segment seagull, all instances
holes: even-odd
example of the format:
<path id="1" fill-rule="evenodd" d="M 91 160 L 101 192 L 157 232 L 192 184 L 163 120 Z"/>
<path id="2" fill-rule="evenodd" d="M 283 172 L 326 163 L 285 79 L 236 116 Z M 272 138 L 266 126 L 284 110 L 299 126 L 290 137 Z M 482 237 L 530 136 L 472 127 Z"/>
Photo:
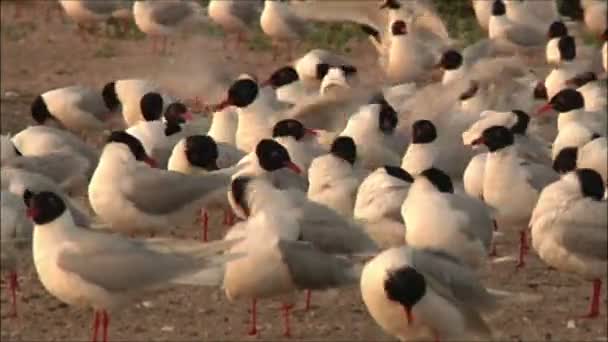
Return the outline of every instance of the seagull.
<path id="1" fill-rule="evenodd" d="M 182 103 L 176 102 L 168 105 L 166 111 L 162 115 L 163 105 L 162 95 L 156 93 L 148 93 L 142 97 L 141 104 L 142 111 L 145 121 L 140 121 L 126 130 L 126 132 L 135 137 L 141 142 L 144 147 L 146 154 L 155 159 L 161 167 L 165 167 L 170 156 L 171 150 L 183 134 L 181 125 L 193 119 L 192 114 Z"/>
<path id="2" fill-rule="evenodd" d="M 547 185 L 558 179 L 558 175 L 549 167 L 542 165 L 522 162 L 518 157 L 515 149 L 513 133 L 504 126 L 493 126 L 484 130 L 480 137 L 472 141 L 473 145 L 484 144 L 489 150 L 485 165 L 483 188 L 483 201 L 496 210 L 494 217 L 498 227 L 508 226 L 520 228 L 520 250 L 518 268 L 525 266 L 524 256 L 527 250 L 527 232 L 526 225 L 529 220 L 532 210 L 538 198 L 540 191 Z M 518 201 L 512 201 L 515 197 Z"/>
<path id="3" fill-rule="evenodd" d="M 245 153 L 237 149 L 232 145 L 224 143 L 217 143 L 210 136 L 204 135 L 193 135 L 179 141 L 175 146 L 171 154 L 168 164 L 168 170 L 179 172 L 185 174 L 203 174 L 229 168 L 237 164 L 245 155 Z M 224 195 L 220 201 L 214 201 L 219 203 L 208 203 L 207 208 L 218 206 L 224 210 L 224 223 L 228 225 L 232 222 L 232 214 L 229 209 Z M 205 208 L 202 213 L 203 229 L 202 240 L 207 242 L 208 228 L 208 213 Z"/>
<path id="4" fill-rule="evenodd" d="M 213 197 L 215 192 L 226 188 L 229 183 L 230 176 L 225 174 L 197 175 L 185 175 L 175 172 L 151 168 L 140 162 L 144 161 L 154 167 L 155 162 L 148 157 L 140 141 L 123 131 L 115 131 L 111 135 L 102 152 L 99 163 L 91 179 L 88 190 L 90 204 L 97 215 L 115 231 L 133 233 L 135 229 L 151 232 L 166 230 L 176 226 L 182 226 L 193 222 L 196 212 L 205 206 L 207 200 Z"/>
<path id="5" fill-rule="evenodd" d="M 607 137 L 597 137 L 581 146 L 566 147 L 560 150 L 556 156 L 553 163 L 553 169 L 560 174 L 564 174 L 575 170 L 584 168 L 591 169 L 601 175 L 604 184 L 608 184 L 608 154 Z"/>
<path id="6" fill-rule="evenodd" d="M 110 109 L 105 105 L 102 97 L 92 89 L 87 87 L 77 85 L 47 91 L 36 97 L 31 104 L 31 115 L 35 122 L 42 125 L 48 125 L 61 127 L 77 133 L 87 134 L 100 132 L 107 128 L 108 122 L 110 118 Z"/>
<path id="7" fill-rule="evenodd" d="M 481 113 L 480 120 L 475 123 L 466 131 L 462 135 L 464 145 L 470 145 L 477 138 L 481 135 L 484 130 L 493 126 L 504 126 L 510 129 L 514 135 L 515 143 L 519 157 L 530 162 L 548 165 L 551 161 L 549 148 L 545 144 L 530 133 L 530 116 L 526 113 L 520 110 L 514 110 L 509 112 L 485 111 Z M 472 157 L 463 175 L 463 184 L 466 193 L 475 198 L 483 199 L 483 188 L 485 167 L 487 156 L 487 152 L 481 152 Z"/>
<path id="8" fill-rule="evenodd" d="M 568 125 L 572 123 L 579 123 L 584 125 L 595 132 L 602 133 L 606 133 L 607 118 L 605 112 L 589 112 L 585 110 L 585 100 L 582 94 L 578 90 L 567 88 L 560 91 L 552 97 L 550 101 L 537 110 L 537 114 L 541 114 L 554 109 L 558 114 L 558 131 L 563 129 Z"/>
<path id="9" fill-rule="evenodd" d="M 46 126 L 29 126 L 11 139 L 7 136 L 1 136 L 2 149 L 2 167 L 8 166 L 43 175 L 50 178 L 66 191 L 72 193 L 78 193 L 88 185 L 88 181 L 97 164 L 100 153 L 69 132 Z"/>
<path id="10" fill-rule="evenodd" d="M 76 226 L 61 197 L 51 192 L 34 193 L 29 202 L 27 213 L 34 223 L 33 244 L 33 252 L 34 264 L 40 280 L 47 291 L 61 301 L 69 305 L 91 307 L 95 310 L 93 340 L 97 338 L 99 326 L 103 326 L 103 342 L 108 341 L 109 311 L 120 309 L 128 302 L 142 296 L 144 290 L 152 290 L 176 284 L 184 284 L 204 286 L 217 286 L 221 281 L 219 266 L 230 260 L 235 259 L 235 255 L 214 255 L 232 246 L 236 241 L 227 241 L 196 245 L 187 241 L 165 239 L 149 240 L 133 240 L 116 235 L 84 229 Z"/>
<path id="11" fill-rule="evenodd" d="M 24 203 L 24 199 L 8 191 L 1 191 L 1 209 L 0 213 L 1 219 L 1 238 L 2 248 L 0 258 L 0 264 L 3 272 L 8 272 L 7 281 L 11 297 L 11 316 L 16 318 L 17 314 L 16 291 L 19 287 L 17 273 L 17 269 L 20 256 L 18 252 L 25 247 L 28 247 L 31 242 L 33 225 L 26 219 L 26 207 Z"/>
<path id="12" fill-rule="evenodd" d="M 359 168 L 357 152 L 357 147 L 352 138 L 342 136 L 335 139 L 331 146 L 330 153 L 316 158 L 311 163 L 308 173 L 309 184 L 308 193 L 308 198 L 312 201 L 322 204 L 334 210 L 345 217 L 352 217 L 358 188 L 363 179 L 362 172 Z"/>
<path id="13" fill-rule="evenodd" d="M 580 92 L 584 99 L 585 105 L 584 109 L 588 112 L 599 112 L 603 111 L 605 112 L 608 105 L 608 100 L 605 95 L 608 90 L 607 90 L 605 85 L 600 84 L 596 75 L 594 72 L 585 72 L 566 81 L 566 84 Z"/>
<path id="14" fill-rule="evenodd" d="M 489 21 L 488 35 L 490 39 L 518 48 L 527 48 L 538 47 L 546 43 L 546 38 L 544 34 L 544 27 L 542 31 L 536 27 L 529 25 L 524 25 L 515 22 L 508 17 L 507 9 L 503 0 L 494 0 Z"/>
<path id="15" fill-rule="evenodd" d="M 274 140 L 283 146 L 288 152 L 292 161 L 302 169 L 303 176 L 307 176 L 309 167 L 314 159 L 328 152 L 319 144 L 316 131 L 305 127 L 299 121 L 292 119 L 285 119 L 275 124 L 272 135 Z"/>
<path id="16" fill-rule="evenodd" d="M 351 137 L 357 146 L 358 149 L 357 154 L 362 166 L 369 170 L 375 170 L 376 168 L 387 164 L 392 165 L 397 165 L 400 160 L 400 153 L 391 148 L 395 143 L 398 138 L 396 130 L 399 120 L 397 113 L 394 108 L 383 99 L 363 106 L 349 118 L 345 128 L 340 134 L 340 136 Z"/>
<path id="17" fill-rule="evenodd" d="M 580 147 L 594 139 L 600 137 L 600 134 L 594 132 L 588 127 L 580 123 L 574 122 L 569 124 L 559 132 L 555 140 L 553 142 L 551 156 L 553 161 L 559 152 L 564 148 L 569 147 Z"/>
<path id="18" fill-rule="evenodd" d="M 574 20 L 583 22 L 588 32 L 597 36 L 601 35 L 603 31 L 607 29 L 606 21 L 608 20 L 606 13 L 608 10 L 607 5 L 604 1 L 590 0 L 576 0 L 563 3 L 560 9 L 564 14 L 564 15 L 573 19 Z"/>
<path id="19" fill-rule="evenodd" d="M 278 109 L 273 107 L 271 99 L 264 93 L 263 93 L 255 80 L 248 77 L 244 77 L 236 80 L 232 84 L 228 90 L 226 99 L 214 106 L 213 110 L 218 111 L 233 106 L 237 107 L 238 118 L 238 122 L 236 134 L 236 147 L 248 153 L 254 150 L 259 141 L 272 135 L 272 129 L 275 123 Z"/>
<path id="20" fill-rule="evenodd" d="M 153 52 L 158 52 L 163 53 L 167 52 L 168 37 L 175 34 L 179 31 L 207 21 L 203 8 L 198 2 L 189 0 L 171 0 L 153 1 L 135 0 L 133 7 L 133 14 L 137 27 L 143 32 L 152 38 L 152 46 Z M 157 40 L 161 39 L 161 44 L 158 48 Z"/>
<path id="21" fill-rule="evenodd" d="M 122 80 L 115 80 L 104 85 L 102 92 L 103 101 L 109 110 L 121 112 L 127 127 L 133 126 L 140 121 L 146 121 L 142 111 L 142 100 L 145 95 L 149 93 L 155 93 L 162 94 L 161 87 L 149 80 L 141 79 L 126 79 Z M 173 102 L 169 97 L 163 94 L 163 112 L 166 106 Z"/>
<path id="22" fill-rule="evenodd" d="M 322 290 L 356 284 L 360 274 L 360 268 L 353 264 L 347 259 L 326 253 L 316 245 L 318 239 L 334 240 L 340 236 L 327 229 L 324 236 L 314 226 L 299 224 L 297 215 L 292 215 L 294 203 L 288 193 L 278 190 L 265 180 L 247 177 L 237 177 L 232 181 L 230 196 L 234 210 L 245 215 L 245 221 L 237 224 L 228 233 L 224 239 L 232 239 L 243 237 L 244 241 L 235 245 L 229 252 L 234 253 L 245 253 L 246 257 L 230 262 L 226 265 L 223 286 L 229 300 L 246 299 L 251 300 L 251 317 L 249 335 L 257 335 L 257 299 L 280 296 L 285 327 L 284 336 L 288 338 L 291 334 L 289 320 L 289 315 L 294 303 L 293 294 L 300 289 Z M 245 272 L 253 268 L 256 272 Z"/>
<path id="23" fill-rule="evenodd" d="M 561 55 L 562 55 L 561 49 L 559 47 L 559 43 L 562 37 L 569 36 L 569 32 L 567 26 L 561 21 L 556 21 L 551 23 L 548 30 L 547 35 L 549 39 L 546 46 L 546 52 L 545 52 L 547 64 L 557 66 L 561 63 L 562 59 Z"/>
<path id="24" fill-rule="evenodd" d="M 207 9 L 209 18 L 222 27 L 227 34 L 235 33 L 237 38 L 237 43 L 243 43 L 249 30 L 256 22 L 261 12 L 263 0 L 251 1 L 227 0 L 210 0 Z M 223 47 L 227 48 L 228 38 L 223 41 Z"/>
<path id="25" fill-rule="evenodd" d="M 582 71 L 587 71 L 580 69 L 584 68 L 579 59 L 577 59 L 577 48 L 575 40 L 572 36 L 563 36 L 558 38 L 556 52 L 554 53 L 555 57 L 552 57 L 552 62 L 555 58 L 554 64 L 557 64 L 546 77 L 545 82 L 545 86 L 547 90 L 547 94 L 549 98 L 553 97 L 560 91 L 567 87 L 566 81 L 574 77 Z"/>
<path id="26" fill-rule="evenodd" d="M 89 226 L 91 223 L 91 219 L 88 214 L 87 210 L 61 190 L 60 186 L 56 184 L 53 180 L 43 175 L 4 165 L 1 169 L 1 177 L 2 191 L 8 191 L 16 195 L 21 198 L 27 197 L 27 192 L 51 191 L 62 197 L 73 217 L 77 225 L 82 226 Z"/>
<path id="27" fill-rule="evenodd" d="M 125 23 L 129 21 L 132 17 L 130 10 L 133 1 L 127 0 L 114 0 L 106 1 L 84 0 L 60 0 L 59 2 L 66 14 L 76 22 L 80 33 L 83 33 L 87 30 L 91 32 L 95 29 L 95 24 L 105 21 L 111 18 L 121 19 Z M 82 35 L 83 40 L 86 36 Z"/>
<path id="28" fill-rule="evenodd" d="M 382 248 L 389 248 L 404 245 L 405 241 L 404 233 L 406 229 L 401 212 L 401 207 L 406 198 L 414 178 L 406 171 L 400 167 L 387 165 L 379 168 L 366 177 L 358 188 L 353 215 L 356 221 L 364 225 L 366 231 L 375 242 Z"/>
<path id="29" fill-rule="evenodd" d="M 491 329 L 482 316 L 495 310 L 498 304 L 497 297 L 484 287 L 474 271 L 457 259 L 442 252 L 406 246 L 387 249 L 379 254 L 366 264 L 361 275 L 360 287 L 364 304 L 372 317 L 381 328 L 389 334 L 401 340 L 470 340 L 474 337 L 489 341 L 492 336 Z"/>
<path id="30" fill-rule="evenodd" d="M 278 56 L 277 45 L 279 41 L 286 41 L 290 54 L 294 50 L 291 42 L 301 40 L 307 33 L 309 29 L 306 22 L 292 12 L 288 3 L 282 0 L 265 0 L 263 9 L 260 18 L 260 25 L 264 34 L 270 37 L 273 43 L 273 60 L 276 60 Z"/>
<path id="31" fill-rule="evenodd" d="M 585 278 L 593 281 L 590 311 L 585 317 L 592 318 L 598 317 L 600 312 L 600 295 L 602 280 L 606 279 L 606 273 L 608 257 L 606 246 L 608 239 L 607 201 L 603 200 L 605 191 L 605 182 L 598 173 L 590 169 L 583 168 L 567 173 L 558 181 L 548 186 L 543 190 L 535 207 L 529 224 L 531 228 L 532 244 L 540 257 L 544 262 L 561 271 L 575 273 Z"/>
<path id="32" fill-rule="evenodd" d="M 405 240 L 409 246 L 440 251 L 458 259 L 464 264 L 476 269 L 483 265 L 489 252 L 492 240 L 493 222 L 490 209 L 481 201 L 465 194 L 455 194 L 453 185 L 449 176 L 439 169 L 430 168 L 421 172 L 416 178 L 409 191 L 406 199 L 403 203 L 401 211 L 406 227 Z M 421 212 L 432 212 L 434 215 L 420 215 Z"/>

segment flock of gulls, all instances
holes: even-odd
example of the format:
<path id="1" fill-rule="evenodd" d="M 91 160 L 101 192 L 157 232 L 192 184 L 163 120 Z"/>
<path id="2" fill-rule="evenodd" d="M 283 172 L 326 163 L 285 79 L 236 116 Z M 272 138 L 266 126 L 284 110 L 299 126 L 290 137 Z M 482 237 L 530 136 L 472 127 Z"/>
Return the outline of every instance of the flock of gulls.
<path id="1" fill-rule="evenodd" d="M 2 270 L 8 274 L 15 316 L 18 267 L 29 254 L 22 251 L 32 245 L 34 265 L 41 283 L 49 293 L 68 305 L 90 307 L 95 311 L 93 339 L 108 339 L 109 314 L 157 289 L 184 284 L 224 288 L 228 300 L 246 299 L 252 304 L 249 334 L 257 334 L 257 300 L 279 299 L 285 319 L 285 336 L 290 336 L 289 315 L 299 291 L 305 290 L 308 306 L 311 292 L 360 284 L 361 296 L 370 316 L 389 334 L 401 340 L 423 339 L 448 340 L 491 339 L 492 331 L 485 318 L 511 300 L 535 301 L 536 296 L 485 287 L 478 272 L 489 264 L 513 262 L 523 273 L 530 248 L 549 266 L 560 272 L 574 273 L 594 284 L 588 318 L 600 316 L 602 280 L 607 276 L 608 249 L 606 72 L 607 64 L 606 1 L 566 1 L 559 10 L 554 1 L 500 0 L 472 0 L 476 20 L 488 36 L 466 47 L 451 37 L 431 1 L 210 0 L 207 15 L 198 3 L 187 1 L 60 1 L 64 11 L 82 28 L 113 17 L 132 21 L 160 44 L 191 21 L 213 20 L 241 42 L 256 23 L 276 43 L 295 44 L 316 21 L 357 23 L 368 36 L 385 76 L 380 80 L 363 80 L 355 61 L 330 51 L 314 49 L 260 80 L 250 73 L 233 77 L 220 103 L 187 106 L 153 80 L 129 79 L 110 81 L 101 90 L 78 85 L 46 91 L 31 102 L 31 116 L 36 123 L 13 135 L 2 136 Z M 221 241 L 207 241 L 211 212 L 222 211 L 228 230 Z M 186 229 L 200 225 L 202 241 L 166 237 L 171 229 Z M 521 246 L 515 251 L 496 250 L 496 243 L 508 235 L 518 238 Z M 585 44 L 581 34 L 598 37 L 600 48 Z M 94 215 L 76 198 L 86 197 Z"/>

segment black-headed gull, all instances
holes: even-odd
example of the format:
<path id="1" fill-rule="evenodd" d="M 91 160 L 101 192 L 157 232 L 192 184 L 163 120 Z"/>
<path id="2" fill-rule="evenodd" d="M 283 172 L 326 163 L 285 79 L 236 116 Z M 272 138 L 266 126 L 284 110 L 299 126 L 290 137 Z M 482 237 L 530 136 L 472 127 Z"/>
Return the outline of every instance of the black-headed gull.
<path id="1" fill-rule="evenodd" d="M 605 193 L 604 181 L 598 173 L 590 169 L 579 169 L 565 175 L 558 181 L 546 187 L 542 192 L 532 214 L 530 223 L 533 247 L 543 261 L 561 271 L 574 273 L 593 281 L 593 292 L 591 298 L 590 310 L 586 317 L 593 318 L 598 317 L 600 312 L 600 293 L 602 281 L 606 279 L 607 270 L 608 252 L 606 246 L 608 239 L 607 201 L 603 200 Z"/>

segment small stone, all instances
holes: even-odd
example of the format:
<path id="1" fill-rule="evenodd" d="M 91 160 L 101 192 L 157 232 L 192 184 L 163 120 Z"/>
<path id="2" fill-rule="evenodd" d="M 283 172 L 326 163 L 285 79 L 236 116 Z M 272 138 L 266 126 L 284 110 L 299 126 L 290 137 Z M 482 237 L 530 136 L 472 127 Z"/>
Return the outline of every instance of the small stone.
<path id="1" fill-rule="evenodd" d="M 573 320 L 569 320 L 567 323 L 567 328 L 570 329 L 575 329 L 576 327 L 575 321 Z"/>
<path id="2" fill-rule="evenodd" d="M 161 329 L 162 332 L 172 332 L 174 331 L 174 327 L 172 326 L 163 326 Z"/>
<path id="3" fill-rule="evenodd" d="M 4 95 L 7 98 L 16 98 L 20 96 L 20 94 L 14 91 L 6 91 Z"/>
<path id="4" fill-rule="evenodd" d="M 153 303 L 150 301 L 144 301 L 141 303 L 142 307 L 147 308 L 151 308 L 153 307 Z"/>

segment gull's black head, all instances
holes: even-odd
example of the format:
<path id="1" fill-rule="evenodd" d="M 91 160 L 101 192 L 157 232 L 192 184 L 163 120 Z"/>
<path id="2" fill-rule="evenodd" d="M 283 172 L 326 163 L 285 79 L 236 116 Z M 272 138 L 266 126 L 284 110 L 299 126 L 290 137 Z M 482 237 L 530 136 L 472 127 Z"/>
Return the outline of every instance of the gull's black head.
<path id="1" fill-rule="evenodd" d="M 512 114 L 513 113 L 516 115 L 517 119 L 516 123 L 510 129 L 513 134 L 525 135 L 530 121 L 530 116 L 525 112 L 521 110 L 512 110 Z"/>
<path id="2" fill-rule="evenodd" d="M 320 63 L 316 65 L 316 79 L 320 81 L 321 80 L 326 76 L 330 68 L 330 65 L 326 63 Z"/>
<path id="3" fill-rule="evenodd" d="M 31 105 L 31 113 L 33 120 L 39 124 L 43 124 L 50 119 L 54 119 L 53 115 L 50 112 L 42 96 L 37 96 L 34 100 Z"/>
<path id="4" fill-rule="evenodd" d="M 571 36 L 564 36 L 559 38 L 558 45 L 558 51 L 559 49 L 561 59 L 567 61 L 573 61 L 576 57 L 576 46 L 575 39 Z"/>
<path id="5" fill-rule="evenodd" d="M 434 168 L 429 168 L 421 173 L 421 176 L 425 177 L 439 192 L 446 193 L 454 193 L 453 183 L 448 175 L 442 171 L 438 169 Z"/>
<path id="6" fill-rule="evenodd" d="M 380 7 L 382 9 L 387 8 L 395 10 L 396 9 L 400 9 L 401 7 L 401 5 L 399 1 L 397 0 L 385 0 Z"/>
<path id="7" fill-rule="evenodd" d="M 247 217 L 250 215 L 250 210 L 249 206 L 247 202 L 247 187 L 253 179 L 249 177 L 241 176 L 234 179 L 231 184 L 231 188 L 232 196 L 236 204 L 240 206 Z"/>
<path id="8" fill-rule="evenodd" d="M 554 170 L 560 174 L 564 174 L 576 169 L 577 165 L 578 147 L 566 147 L 561 150 L 554 159 L 552 167 Z"/>
<path id="9" fill-rule="evenodd" d="M 476 95 L 479 89 L 479 83 L 475 81 L 471 81 L 470 83 L 470 87 L 464 92 L 460 95 L 459 99 L 462 101 L 468 100 Z"/>
<path id="10" fill-rule="evenodd" d="M 299 174 L 301 171 L 298 166 L 291 161 L 288 151 L 281 145 L 277 142 L 271 139 L 264 139 L 260 141 L 256 147 L 256 154 L 260 167 L 266 171 L 270 172 L 281 169 L 286 167 Z"/>
<path id="11" fill-rule="evenodd" d="M 561 21 L 555 21 L 549 26 L 548 33 L 548 38 L 550 39 L 565 36 L 569 35 L 568 34 L 568 30 L 565 24 Z"/>
<path id="12" fill-rule="evenodd" d="M 66 206 L 63 200 L 56 194 L 51 192 L 44 191 L 33 195 L 29 200 L 29 205 L 27 211 L 27 215 L 33 220 L 36 225 L 44 225 L 52 222 L 61 216 L 66 210 Z"/>
<path id="13" fill-rule="evenodd" d="M 544 83 L 545 82 L 539 81 L 535 87 L 533 91 L 533 98 L 536 99 L 548 100 L 548 95 L 546 87 Z"/>
<path id="14" fill-rule="evenodd" d="M 502 0 L 495 0 L 492 5 L 492 8 L 491 12 L 492 16 L 502 16 L 506 14 L 506 7 Z"/>
<path id="15" fill-rule="evenodd" d="M 113 131 L 108 139 L 108 143 L 120 143 L 126 145 L 129 149 L 136 160 L 146 162 L 149 158 L 141 142 L 136 138 L 130 134 L 124 131 Z"/>
<path id="16" fill-rule="evenodd" d="M 392 23 L 391 28 L 391 32 L 393 36 L 406 35 L 407 33 L 407 24 L 402 20 L 397 20 Z"/>
<path id="17" fill-rule="evenodd" d="M 145 94 L 140 101 L 140 109 L 143 116 L 146 121 L 151 121 L 158 120 L 161 118 L 163 110 L 164 102 L 161 95 L 155 92 L 151 92 Z"/>
<path id="18" fill-rule="evenodd" d="M 246 107 L 253 103 L 257 97 L 259 92 L 259 88 L 257 83 L 251 79 L 240 79 L 235 82 L 232 85 L 229 89 L 228 92 L 227 104 L 242 108 Z"/>
<path id="19" fill-rule="evenodd" d="M 426 292 L 426 287 L 427 285 L 424 276 L 418 272 L 413 268 L 409 266 L 405 266 L 400 268 L 387 271 L 386 277 L 384 281 L 384 290 L 387 298 L 392 301 L 397 302 L 403 306 L 406 312 L 409 325 L 413 320 L 411 313 L 412 308 L 423 298 Z"/>
<path id="20" fill-rule="evenodd" d="M 290 136 L 297 140 L 299 140 L 303 138 L 309 130 L 306 129 L 302 123 L 297 120 L 293 119 L 286 119 L 280 121 L 276 123 L 273 129 L 273 138 L 279 137 L 284 136 L 282 137 Z"/>
<path id="21" fill-rule="evenodd" d="M 299 76 L 295 69 L 291 66 L 285 66 L 275 71 L 265 83 L 269 85 L 273 88 L 276 89 L 286 85 L 288 85 L 299 80 Z"/>
<path id="22" fill-rule="evenodd" d="M 194 135 L 186 138 L 185 143 L 185 151 L 186 157 L 190 164 L 204 169 L 210 171 L 218 170 L 217 160 L 219 155 L 217 143 L 212 138 L 206 135 Z"/>
<path id="23" fill-rule="evenodd" d="M 409 183 L 413 183 L 414 179 L 413 178 L 409 173 L 400 167 L 386 165 L 384 168 L 386 173 L 391 176 L 395 178 L 403 180 L 405 182 Z"/>
<path id="24" fill-rule="evenodd" d="M 581 4 L 581 0 L 566 0 L 561 2 L 561 4 L 559 7 L 559 13 L 563 16 L 568 17 L 574 20 L 578 21 L 582 21 L 584 18 L 584 10 Z"/>
<path id="25" fill-rule="evenodd" d="M 355 163 L 357 155 L 356 149 L 356 145 L 354 141 L 351 137 L 342 136 L 335 139 L 331 146 L 330 153 L 348 162 L 352 165 Z"/>
<path id="26" fill-rule="evenodd" d="M 583 196 L 592 198 L 593 199 L 599 201 L 603 199 L 605 191 L 605 187 L 602 179 L 600 175 L 597 171 L 590 169 L 579 169 L 575 171 L 581 185 L 581 189 Z"/>
<path id="27" fill-rule="evenodd" d="M 120 104 L 117 93 L 116 92 L 115 82 L 109 82 L 103 87 L 102 92 L 102 97 L 106 106 L 110 111 L 114 111 L 117 110 Z"/>
<path id="28" fill-rule="evenodd" d="M 559 113 L 565 113 L 570 111 L 575 110 L 583 109 L 585 105 L 584 98 L 580 92 L 574 89 L 567 88 L 560 91 L 556 94 L 552 98 L 549 103 L 553 109 Z"/>
<path id="29" fill-rule="evenodd" d="M 380 109 L 378 117 L 379 121 L 378 123 L 380 131 L 386 134 L 392 134 L 397 126 L 398 124 L 398 117 L 397 113 L 391 105 L 386 101 L 380 103 Z"/>
<path id="30" fill-rule="evenodd" d="M 423 144 L 430 143 L 436 140 L 437 136 L 437 131 L 434 124 L 428 120 L 419 120 L 414 122 L 412 126 L 412 144 Z"/>
<path id="31" fill-rule="evenodd" d="M 463 63 L 463 57 L 459 51 L 453 50 L 448 50 L 444 52 L 438 64 L 445 70 L 453 70 L 457 69 L 461 67 Z"/>
<path id="32" fill-rule="evenodd" d="M 589 72 L 585 72 L 577 75 L 571 79 L 566 82 L 567 84 L 575 87 L 576 88 L 582 87 L 583 86 L 590 82 L 597 81 L 597 77 L 595 73 L 590 71 Z"/>
<path id="33" fill-rule="evenodd" d="M 492 153 L 503 148 L 513 145 L 514 141 L 514 137 L 512 132 L 504 126 L 493 126 L 484 130 L 481 137 L 473 141 L 473 145 L 485 144 Z"/>

